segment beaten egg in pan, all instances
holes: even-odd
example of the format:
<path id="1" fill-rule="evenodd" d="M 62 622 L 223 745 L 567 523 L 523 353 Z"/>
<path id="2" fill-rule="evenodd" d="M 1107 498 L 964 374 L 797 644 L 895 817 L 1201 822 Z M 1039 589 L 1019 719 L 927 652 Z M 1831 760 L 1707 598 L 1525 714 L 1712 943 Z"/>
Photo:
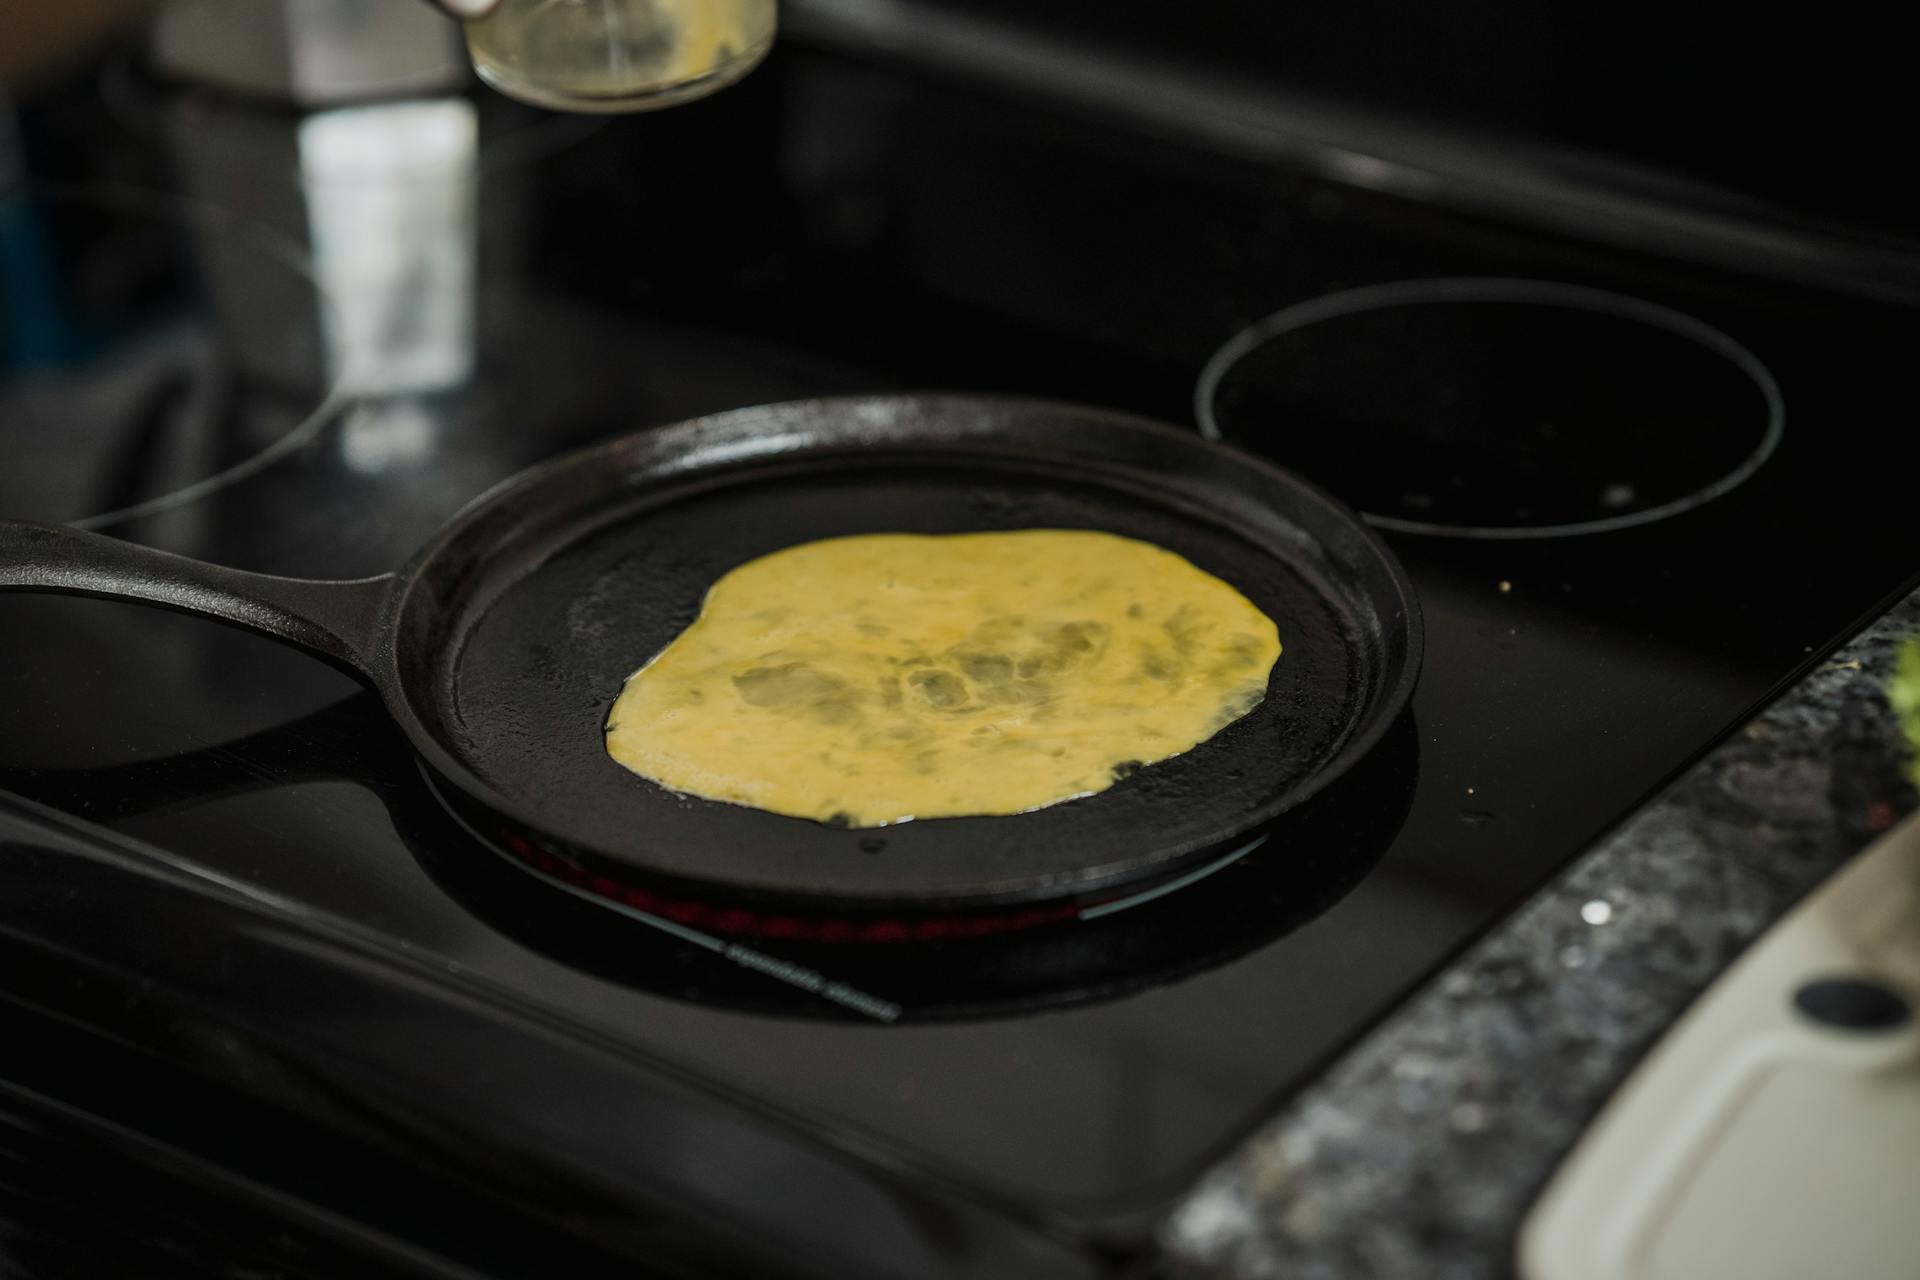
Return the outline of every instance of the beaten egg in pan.
<path id="1" fill-rule="evenodd" d="M 1138 540 L 1082 529 L 942 535 L 875 534 L 828 539 L 789 547 L 738 566 L 714 583 L 695 622 L 629 678 L 605 725 L 607 751 L 623 767 L 670 790 L 805 819 L 869 828 L 923 818 L 1019 814 L 1106 789 L 1125 771 L 1186 752 L 1260 704 L 1282 647 L 1276 624 L 1233 587 L 1169 551 Z"/>

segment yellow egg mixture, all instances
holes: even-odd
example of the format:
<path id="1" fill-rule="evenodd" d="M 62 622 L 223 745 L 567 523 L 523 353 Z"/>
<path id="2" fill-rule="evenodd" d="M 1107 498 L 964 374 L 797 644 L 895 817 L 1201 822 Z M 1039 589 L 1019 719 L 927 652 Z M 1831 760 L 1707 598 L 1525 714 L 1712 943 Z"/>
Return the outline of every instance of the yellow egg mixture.
<path id="1" fill-rule="evenodd" d="M 741 565 L 713 584 L 697 620 L 626 682 L 606 725 L 607 750 L 621 765 L 672 790 L 796 817 L 870 827 L 928 817 L 1018 814 L 1105 789 L 1127 770 L 1185 752 L 1259 705 L 1281 648 L 1276 625 L 1232 586 L 1150 543 L 1092 531 L 1028 530 L 935 536 L 884 534 L 829 539 L 790 547 Z"/>

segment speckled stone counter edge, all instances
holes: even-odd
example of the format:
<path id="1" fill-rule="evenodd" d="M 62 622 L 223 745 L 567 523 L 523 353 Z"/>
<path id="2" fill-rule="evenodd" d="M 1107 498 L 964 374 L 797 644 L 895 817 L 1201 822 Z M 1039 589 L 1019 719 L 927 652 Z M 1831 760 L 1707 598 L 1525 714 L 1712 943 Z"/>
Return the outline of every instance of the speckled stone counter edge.
<path id="1" fill-rule="evenodd" d="M 1899 765 L 1903 750 L 1884 693 L 1898 640 L 1920 632 L 1920 592 L 1913 593 L 1588 852 L 1521 910 L 1422 990 L 1205 1178 L 1169 1219 L 1162 1234 L 1169 1274 L 1326 1280 L 1403 1276 L 1455 1280 L 1511 1275 L 1515 1237 L 1530 1204 L 1584 1127 L 1659 1036 L 1735 957 L 1810 890 L 1915 805 Z"/>

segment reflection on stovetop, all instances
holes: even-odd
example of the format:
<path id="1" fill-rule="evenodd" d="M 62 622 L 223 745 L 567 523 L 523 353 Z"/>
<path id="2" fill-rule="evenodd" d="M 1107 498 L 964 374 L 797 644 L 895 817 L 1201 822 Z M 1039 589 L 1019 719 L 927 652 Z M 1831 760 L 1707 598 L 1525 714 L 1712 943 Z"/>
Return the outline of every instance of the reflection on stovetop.
<path id="1" fill-rule="evenodd" d="M 305 333 L 346 390 L 313 438 L 242 480 L 110 531 L 245 568 L 313 576 L 369 575 L 398 566 L 455 508 L 529 462 L 628 430 L 757 401 L 909 387 L 1052 394 L 1187 422 L 1203 364 L 1262 315 L 1345 287 L 1442 276 L 1517 276 L 1593 286 L 1693 316 L 1751 351 L 1778 383 L 1787 422 L 1777 450 L 1746 483 L 1703 507 L 1633 529 L 1516 544 L 1393 535 L 1424 603 L 1429 653 L 1404 747 L 1419 767 L 1344 797 L 1341 844 L 1369 850 L 1321 878 L 1282 845 L 1040 954 L 958 946 L 912 973 L 808 952 L 776 956 L 910 1011 L 888 1027 L 780 989 L 783 984 L 538 884 L 448 826 L 377 706 L 341 675 L 260 639 L 122 604 L 0 596 L 0 785 L 127 831 L 226 877 L 457 968 L 479 994 L 547 1009 L 874 1152 L 896 1178 L 943 1179 L 1060 1228 L 1140 1224 L 1281 1097 L 1914 573 L 1911 492 L 1920 436 L 1853 435 L 1900 404 L 1914 318 L 1442 214 L 884 68 L 788 46 L 739 88 L 673 112 L 614 121 L 490 161 L 505 132 L 463 97 L 408 115 L 386 150 L 360 151 L 368 116 L 309 120 L 200 101 L 129 130 L 87 85 L 22 111 L 30 158 L 51 178 L 140 173 L 294 243 L 335 307 L 253 286 L 243 263 L 214 254 L 174 289 L 168 313 L 197 315 L 220 352 L 284 358 Z M 1275 451 L 1301 468 L 1353 450 Z M 1636 367 L 1647 397 L 1663 396 L 1662 374 Z"/>
<path id="2" fill-rule="evenodd" d="M 338 407 L 337 387 L 322 364 L 318 321 L 330 304 L 296 244 L 268 227 L 170 196 L 127 187 L 50 184 L 0 190 L 0 242 L 10 263 L 0 324 L 0 417 L 10 464 L 0 475 L 0 508 L 14 516 L 104 528 L 186 504 L 240 482 L 314 440 Z M 278 321 L 239 336 L 261 309 L 242 298 L 267 299 Z M 223 289 L 209 268 L 217 260 L 247 282 L 244 290 Z"/>

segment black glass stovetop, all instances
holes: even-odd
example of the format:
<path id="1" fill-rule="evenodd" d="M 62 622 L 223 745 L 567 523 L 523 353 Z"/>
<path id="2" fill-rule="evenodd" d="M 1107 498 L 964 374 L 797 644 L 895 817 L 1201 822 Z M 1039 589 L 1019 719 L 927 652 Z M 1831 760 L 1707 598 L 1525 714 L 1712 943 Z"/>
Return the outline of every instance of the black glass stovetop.
<path id="1" fill-rule="evenodd" d="M 790 44 L 739 89 L 663 114 L 592 122 L 536 115 L 479 95 L 300 115 L 154 85 L 126 54 L 20 109 L 29 188 L 6 198 L 0 514 L 69 521 L 250 570 L 340 578 L 395 568 L 458 505 L 535 459 L 636 428 L 779 398 L 900 389 L 1020 392 L 1116 407 L 1223 431 L 1379 516 L 1422 595 L 1428 656 L 1411 712 L 1361 772 L 1246 856 L 1120 909 L 1010 938 L 953 939 L 935 948 L 717 941 L 698 930 L 581 901 L 505 863 L 441 809 L 370 694 L 304 655 L 194 619 L 89 599 L 0 596 L 0 791 L 134 839 L 212 897 L 240 895 L 252 925 L 178 906 L 95 925 L 47 906 L 18 927 L 78 968 L 110 953 L 155 970 L 286 928 L 345 928 L 364 952 L 352 986 L 537 1025 L 551 1053 L 486 1111 L 462 1087 L 421 1091 L 423 1114 L 462 1134 L 473 1195 L 502 1205 L 544 1203 L 509 1159 L 531 1126 L 580 1103 L 589 1059 L 626 1063 L 623 1091 L 594 1097 L 600 1114 L 722 1114 L 732 1133 L 771 1133 L 874 1194 L 806 1201 L 814 1179 L 663 1118 L 617 1153 L 578 1135 L 546 1151 L 572 1177 L 640 1166 L 647 1184 L 541 1216 L 544 1231 L 596 1256 L 709 1259 L 768 1203 L 790 1204 L 782 1263 L 837 1275 L 1094 1270 L 1144 1252 L 1159 1214 L 1227 1149 L 1444 962 L 1912 578 L 1920 559 L 1911 507 L 1920 433 L 1885 429 L 1903 413 L 1918 322 L 1909 314 L 1575 244 L 1207 154 L 1082 115 Z M 264 1088 L 255 1062 L 176 1052 L 143 1022 L 134 1006 L 13 1001 L 171 1064 L 217 1096 L 260 1098 L 345 1142 L 360 1130 L 312 1090 Z M 212 1039 L 265 1018 L 351 1019 L 323 966 L 250 974 L 211 964 L 182 1016 Z M 305 1067 L 322 1078 L 377 1045 L 385 1076 L 494 1085 L 508 1031 L 416 1045 L 419 1022 L 369 1015 Z M 16 834 L 18 903 L 91 879 Z M 681 1227 L 642 1238 L 607 1226 L 640 1203 Z M 1376 285 L 1325 312 L 1257 326 L 1285 308 Z M 381 1158 L 405 1163 L 405 1124 Z"/>

